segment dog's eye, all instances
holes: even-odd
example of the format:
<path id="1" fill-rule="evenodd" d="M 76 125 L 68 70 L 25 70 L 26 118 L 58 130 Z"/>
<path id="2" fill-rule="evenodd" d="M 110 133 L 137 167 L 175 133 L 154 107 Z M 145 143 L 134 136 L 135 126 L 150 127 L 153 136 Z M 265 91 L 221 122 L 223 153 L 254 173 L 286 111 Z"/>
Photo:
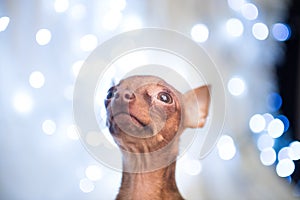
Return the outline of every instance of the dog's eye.
<path id="1" fill-rule="evenodd" d="M 157 96 L 157 98 L 161 101 L 165 103 L 170 104 L 174 101 L 173 100 L 170 94 L 169 94 L 165 92 L 160 92 Z"/>
<path id="2" fill-rule="evenodd" d="M 114 93 L 115 91 L 113 87 L 109 89 L 107 93 L 106 99 L 110 99 L 114 97 Z"/>

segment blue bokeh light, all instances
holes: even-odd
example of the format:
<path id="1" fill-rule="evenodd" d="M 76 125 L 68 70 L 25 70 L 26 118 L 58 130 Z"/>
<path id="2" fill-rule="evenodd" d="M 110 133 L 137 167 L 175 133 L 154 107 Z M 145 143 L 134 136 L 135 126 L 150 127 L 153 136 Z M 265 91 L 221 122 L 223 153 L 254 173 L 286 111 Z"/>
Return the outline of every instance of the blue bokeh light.
<path id="1" fill-rule="evenodd" d="M 267 98 L 267 104 L 269 109 L 273 112 L 278 111 L 281 107 L 282 103 L 282 99 L 280 95 L 278 93 L 274 92 L 270 94 L 269 94 Z"/>
<path id="2" fill-rule="evenodd" d="M 285 132 L 289 129 L 290 123 L 287 117 L 283 115 L 278 115 L 280 116 L 275 117 L 281 120 L 284 124 L 284 132 Z"/>
<path id="3" fill-rule="evenodd" d="M 289 26 L 289 25 L 281 23 L 277 23 L 273 25 L 272 30 L 273 37 L 278 41 L 285 41 L 289 39 L 291 35 L 291 30 Z"/>

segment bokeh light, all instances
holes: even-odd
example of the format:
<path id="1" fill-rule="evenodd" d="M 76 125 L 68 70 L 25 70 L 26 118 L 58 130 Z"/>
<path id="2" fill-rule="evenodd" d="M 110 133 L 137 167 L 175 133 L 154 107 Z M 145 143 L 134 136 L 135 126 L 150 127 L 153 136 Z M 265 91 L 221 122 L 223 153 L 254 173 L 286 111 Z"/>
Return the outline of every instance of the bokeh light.
<path id="1" fill-rule="evenodd" d="M 111 9 L 121 11 L 125 9 L 127 4 L 126 0 L 110 0 L 110 7 Z"/>
<path id="2" fill-rule="evenodd" d="M 272 34 L 274 38 L 278 41 L 285 41 L 289 39 L 291 35 L 291 30 L 289 26 L 289 25 L 282 23 L 277 23 L 273 25 L 272 30 Z"/>
<path id="3" fill-rule="evenodd" d="M 207 41 L 207 40 L 209 36 L 209 30 L 206 25 L 202 24 L 197 24 L 193 26 L 191 30 L 191 36 L 194 41 L 202 43 L 203 42 Z"/>
<path id="4" fill-rule="evenodd" d="M 273 139 L 270 135 L 266 134 L 261 134 L 263 135 L 260 135 L 257 141 L 257 146 L 260 151 L 262 151 L 266 149 L 273 148 L 274 144 L 275 143 L 274 138 Z"/>
<path id="5" fill-rule="evenodd" d="M 284 132 L 285 132 L 289 129 L 290 123 L 287 117 L 283 115 L 278 115 L 280 116 L 275 117 L 281 120 L 283 122 L 284 126 Z"/>
<path id="6" fill-rule="evenodd" d="M 230 79 L 227 85 L 227 87 L 230 93 L 235 96 L 239 96 L 243 94 L 245 92 L 245 88 L 246 88 L 244 80 L 240 78 L 236 77 Z"/>
<path id="7" fill-rule="evenodd" d="M 255 20 L 258 16 L 258 10 L 256 6 L 254 4 L 250 3 L 247 3 L 243 5 L 241 9 L 242 14 L 246 19 L 251 20 Z"/>
<path id="8" fill-rule="evenodd" d="M 80 46 L 81 50 L 86 51 L 90 51 L 94 50 L 97 46 L 98 44 L 98 40 L 96 36 L 92 34 L 87 34 L 80 38 Z"/>
<path id="9" fill-rule="evenodd" d="M 271 121 L 268 126 L 268 133 L 271 137 L 276 138 L 280 137 L 284 132 L 284 126 L 283 122 L 279 119 L 275 119 Z"/>
<path id="10" fill-rule="evenodd" d="M 0 32 L 5 31 L 7 28 L 9 24 L 10 20 L 10 18 L 6 16 L 2 17 L 0 19 Z"/>
<path id="11" fill-rule="evenodd" d="M 258 40 L 263 40 L 267 39 L 267 38 L 269 34 L 269 30 L 267 26 L 263 23 L 255 23 L 252 28 L 252 33 L 254 37 Z"/>
<path id="12" fill-rule="evenodd" d="M 232 137 L 231 137 L 227 135 L 223 135 L 220 139 L 217 144 L 218 152 L 219 157 L 224 160 L 230 160 L 235 156 L 236 152 L 236 148 L 233 140 Z"/>
<path id="13" fill-rule="evenodd" d="M 268 107 L 270 110 L 270 111 L 274 112 L 279 110 L 280 109 L 282 104 L 282 100 L 281 96 L 277 93 L 275 92 L 273 92 L 269 94 L 267 98 L 267 103 Z"/>
<path id="14" fill-rule="evenodd" d="M 66 11 L 69 7 L 69 0 L 55 0 L 54 3 L 54 8 L 56 12 L 61 13 Z"/>
<path id="15" fill-rule="evenodd" d="M 88 179 L 92 181 L 97 181 L 101 179 L 102 177 L 102 170 L 100 166 L 96 165 L 91 165 L 87 167 L 85 171 L 85 174 Z"/>
<path id="16" fill-rule="evenodd" d="M 123 31 L 128 31 L 142 28 L 143 27 L 143 23 L 142 19 L 138 16 L 134 15 L 130 14 L 132 15 L 128 15 L 123 18 L 121 29 Z"/>
<path id="17" fill-rule="evenodd" d="M 298 141 L 292 141 L 294 142 L 290 143 L 289 148 L 290 146 L 290 158 L 294 160 L 299 160 L 300 158 L 300 142 Z"/>
<path id="18" fill-rule="evenodd" d="M 260 159 L 263 165 L 269 166 L 275 163 L 276 159 L 276 153 L 274 149 L 272 148 L 268 148 L 263 150 L 262 150 L 260 154 Z"/>
<path id="19" fill-rule="evenodd" d="M 42 73 L 38 71 L 35 71 L 31 73 L 29 78 L 29 82 L 32 87 L 35 88 L 39 88 L 43 87 L 43 86 L 45 82 L 45 78 L 43 74 L 44 73 Z"/>
<path id="20" fill-rule="evenodd" d="M 229 35 L 234 37 L 238 37 L 242 35 L 244 30 L 244 28 L 243 24 L 239 19 L 235 18 L 233 18 L 229 19 L 226 23 L 226 29 Z"/>
<path id="21" fill-rule="evenodd" d="M 265 118 L 261 115 L 260 114 L 256 114 L 254 115 L 250 118 L 249 125 L 250 128 L 253 133 L 258 133 L 262 132 L 265 128 L 266 124 Z"/>
<path id="22" fill-rule="evenodd" d="M 87 193 L 89 193 L 93 191 L 95 187 L 94 183 L 90 180 L 86 178 L 82 179 L 81 178 L 79 185 L 80 188 L 82 192 Z"/>
<path id="23" fill-rule="evenodd" d="M 56 123 L 52 120 L 46 119 L 48 120 L 45 120 L 42 124 L 42 129 L 45 134 L 50 135 L 54 134 L 56 130 Z"/>
<path id="24" fill-rule="evenodd" d="M 80 70 L 84 62 L 84 60 L 79 60 L 75 62 L 74 62 L 72 66 L 72 71 L 75 78 L 76 78 L 79 73 Z"/>
<path id="25" fill-rule="evenodd" d="M 295 169 L 295 165 L 293 161 L 289 159 L 284 159 L 279 161 L 276 167 L 276 171 L 278 175 L 278 176 L 283 177 L 287 177 L 291 175 L 294 171 Z"/>
<path id="26" fill-rule="evenodd" d="M 291 153 L 289 152 L 291 152 L 291 148 L 289 147 L 284 147 L 280 149 L 278 153 L 278 161 L 285 159 L 291 159 L 290 157 Z"/>
<path id="27" fill-rule="evenodd" d="M 228 0 L 228 4 L 230 8 L 236 11 L 239 11 L 246 2 L 245 0 Z"/>
<path id="28" fill-rule="evenodd" d="M 70 9 L 70 17 L 74 19 L 83 19 L 86 15 L 87 9 L 85 5 L 81 4 L 77 4 L 73 6 Z"/>
<path id="29" fill-rule="evenodd" d="M 46 29 L 40 29 L 36 34 L 36 40 L 39 45 L 44 46 L 42 45 L 47 45 L 50 41 L 52 36 L 50 30 Z"/>
<path id="30" fill-rule="evenodd" d="M 116 29 L 117 29 L 120 24 L 122 20 L 123 15 L 122 14 L 119 10 L 109 10 L 104 16 L 102 20 L 102 26 L 105 30 L 112 31 Z"/>
<path id="31" fill-rule="evenodd" d="M 33 100 L 31 96 L 26 92 L 19 92 L 15 94 L 13 100 L 12 99 L 13 105 L 14 107 L 17 112 L 23 113 L 27 113 L 31 111 L 33 106 Z"/>
<path id="32" fill-rule="evenodd" d="M 270 122 L 274 119 L 273 115 L 269 113 L 266 113 L 262 115 L 264 117 L 266 124 L 265 122 L 266 126 L 265 124 L 265 129 L 263 130 L 267 131 L 267 128 Z"/>

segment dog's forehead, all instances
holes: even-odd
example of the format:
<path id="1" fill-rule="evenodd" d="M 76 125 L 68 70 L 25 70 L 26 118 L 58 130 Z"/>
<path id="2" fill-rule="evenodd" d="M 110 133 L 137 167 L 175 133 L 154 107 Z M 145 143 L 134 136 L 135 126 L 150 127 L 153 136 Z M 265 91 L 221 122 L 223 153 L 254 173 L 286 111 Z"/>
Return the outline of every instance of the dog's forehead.
<path id="1" fill-rule="evenodd" d="M 163 86 L 168 88 L 171 90 L 176 91 L 176 89 L 174 88 L 161 78 L 154 76 L 131 76 L 120 81 L 119 85 L 122 86 L 126 85 L 126 87 L 133 89 L 138 87 L 141 88 L 146 87 L 150 87 Z"/>

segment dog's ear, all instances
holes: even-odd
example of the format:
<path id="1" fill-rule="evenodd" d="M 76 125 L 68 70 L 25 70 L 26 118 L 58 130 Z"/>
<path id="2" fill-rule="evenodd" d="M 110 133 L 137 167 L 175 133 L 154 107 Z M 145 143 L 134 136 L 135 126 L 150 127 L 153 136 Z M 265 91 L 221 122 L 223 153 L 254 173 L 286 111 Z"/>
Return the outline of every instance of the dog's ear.
<path id="1" fill-rule="evenodd" d="M 203 127 L 206 121 L 206 116 L 207 118 L 209 108 L 210 100 L 210 96 L 209 89 L 210 91 L 210 86 L 205 85 L 189 91 L 184 94 L 183 95 L 183 103 L 184 123 L 184 127 L 189 128 L 199 128 Z"/>

